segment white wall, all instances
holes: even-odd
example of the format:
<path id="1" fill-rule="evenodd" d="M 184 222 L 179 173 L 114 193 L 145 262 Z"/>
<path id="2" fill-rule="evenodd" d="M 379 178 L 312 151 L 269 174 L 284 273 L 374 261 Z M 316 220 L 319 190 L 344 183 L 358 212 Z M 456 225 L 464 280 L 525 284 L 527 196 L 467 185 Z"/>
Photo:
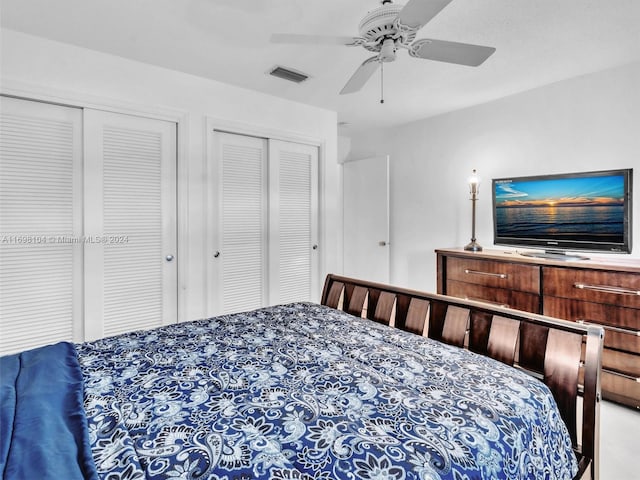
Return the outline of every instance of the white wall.
<path id="1" fill-rule="evenodd" d="M 630 257 L 640 259 L 640 88 L 640 62 L 614 69 L 575 78 L 478 106 L 416 122 L 386 131 L 367 132 L 352 137 L 350 158 L 387 154 L 391 155 L 391 281 L 396 284 L 435 291 L 436 277 L 434 248 L 464 246 L 470 239 L 471 208 L 466 180 L 475 167 L 485 182 L 481 185 L 477 222 L 477 241 L 486 248 L 492 248 L 491 178 L 635 167 L 633 217 L 635 246 Z"/>
<path id="2" fill-rule="evenodd" d="M 123 111 L 157 112 L 180 117 L 183 136 L 179 138 L 179 157 L 183 163 L 178 169 L 187 175 L 180 180 L 180 191 L 185 192 L 181 204 L 187 216 L 181 220 L 185 230 L 182 242 L 184 255 L 179 259 L 186 267 L 181 282 L 181 320 L 205 317 L 205 273 L 204 238 L 205 226 L 204 165 L 206 146 L 206 117 L 217 119 L 215 124 L 245 125 L 256 131 L 263 129 L 295 137 L 314 139 L 321 143 L 321 199 L 323 211 L 321 222 L 322 273 L 335 271 L 338 264 L 339 214 L 339 171 L 337 161 L 337 117 L 335 112 L 284 100 L 202 78 L 4 29 L 1 34 L 0 92 L 88 106 L 111 106 Z"/>

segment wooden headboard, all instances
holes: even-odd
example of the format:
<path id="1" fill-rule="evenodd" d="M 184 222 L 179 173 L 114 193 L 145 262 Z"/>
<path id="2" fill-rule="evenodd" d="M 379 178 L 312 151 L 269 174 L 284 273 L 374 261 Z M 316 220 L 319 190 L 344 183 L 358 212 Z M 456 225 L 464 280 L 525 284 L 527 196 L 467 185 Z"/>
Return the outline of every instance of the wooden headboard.
<path id="1" fill-rule="evenodd" d="M 322 304 L 417 334 L 474 351 L 526 371 L 544 381 L 554 395 L 562 417 L 569 431 L 579 464 L 579 471 L 575 478 L 598 480 L 599 421 L 601 358 L 604 332 L 601 327 L 591 326 L 458 298 L 412 290 L 330 274 L 326 279 L 322 295 Z"/>

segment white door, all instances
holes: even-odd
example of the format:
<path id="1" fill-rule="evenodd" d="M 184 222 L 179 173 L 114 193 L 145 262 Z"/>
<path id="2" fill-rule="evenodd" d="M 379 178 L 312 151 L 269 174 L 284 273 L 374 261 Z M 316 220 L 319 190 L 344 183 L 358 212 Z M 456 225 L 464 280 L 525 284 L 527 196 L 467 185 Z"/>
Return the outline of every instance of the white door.
<path id="1" fill-rule="evenodd" d="M 82 110 L 4 97 L 0 97 L 0 354 L 5 354 L 63 340 L 82 340 L 81 302 L 82 288 L 82 209 L 81 205 L 82 185 Z"/>
<path id="2" fill-rule="evenodd" d="M 84 120 L 85 138 L 85 193 L 84 197 L 85 219 L 85 318 L 87 340 L 138 329 L 146 329 L 177 322 L 176 195 L 176 123 L 94 110 L 85 110 Z"/>
<path id="3" fill-rule="evenodd" d="M 314 146 L 276 140 L 269 140 L 269 183 L 270 205 L 269 214 L 270 250 L 269 261 L 271 266 L 269 283 L 270 289 L 270 304 L 279 304 L 297 301 L 310 301 L 318 296 L 320 289 L 318 276 L 319 268 L 318 220 L 318 147 Z"/>
<path id="4" fill-rule="evenodd" d="M 389 156 L 383 156 L 345 162 L 343 166 L 343 181 L 344 247 L 343 271 L 345 275 L 383 283 L 389 283 Z"/>
<path id="5" fill-rule="evenodd" d="M 210 189 L 212 223 L 214 227 L 211 236 L 212 248 L 209 253 L 211 263 L 209 311 L 210 315 L 243 311 L 263 306 L 267 298 L 266 270 L 267 266 L 267 232 L 266 228 L 268 215 L 267 182 L 267 143 L 265 139 L 248 136 L 214 132 L 213 180 Z"/>
<path id="6" fill-rule="evenodd" d="M 278 303 L 311 300 L 320 289 L 318 274 L 318 148 L 314 146 L 214 131 L 209 196 L 210 225 L 209 232 L 209 290 L 208 315 L 244 311 Z"/>

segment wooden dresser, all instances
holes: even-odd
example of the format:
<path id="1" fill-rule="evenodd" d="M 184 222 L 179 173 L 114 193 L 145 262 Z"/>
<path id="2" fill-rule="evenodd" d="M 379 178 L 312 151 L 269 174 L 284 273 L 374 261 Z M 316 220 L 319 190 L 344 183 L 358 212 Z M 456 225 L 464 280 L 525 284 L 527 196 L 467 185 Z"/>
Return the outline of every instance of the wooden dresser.
<path id="1" fill-rule="evenodd" d="M 437 285 L 438 293 L 496 304 L 507 307 L 585 323 L 593 323 L 605 327 L 603 361 L 602 390 L 604 398 L 640 409 L 640 260 L 618 257 L 571 261 L 542 259 L 523 256 L 514 251 L 490 250 L 475 253 L 457 249 L 437 249 Z"/>

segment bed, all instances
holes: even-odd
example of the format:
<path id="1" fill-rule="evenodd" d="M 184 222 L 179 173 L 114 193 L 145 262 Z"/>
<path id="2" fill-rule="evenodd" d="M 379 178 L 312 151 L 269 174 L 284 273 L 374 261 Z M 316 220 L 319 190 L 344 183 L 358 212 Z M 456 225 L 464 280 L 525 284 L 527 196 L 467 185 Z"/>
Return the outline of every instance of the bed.
<path id="1" fill-rule="evenodd" d="M 603 330 L 498 307 L 329 274 L 319 303 L 294 303 L 126 334 L 80 344 L 62 343 L 0 358 L 2 407 L 0 422 L 0 470 L 6 479 L 288 479 L 454 479 L 493 478 L 598 479 L 599 372 Z"/>

